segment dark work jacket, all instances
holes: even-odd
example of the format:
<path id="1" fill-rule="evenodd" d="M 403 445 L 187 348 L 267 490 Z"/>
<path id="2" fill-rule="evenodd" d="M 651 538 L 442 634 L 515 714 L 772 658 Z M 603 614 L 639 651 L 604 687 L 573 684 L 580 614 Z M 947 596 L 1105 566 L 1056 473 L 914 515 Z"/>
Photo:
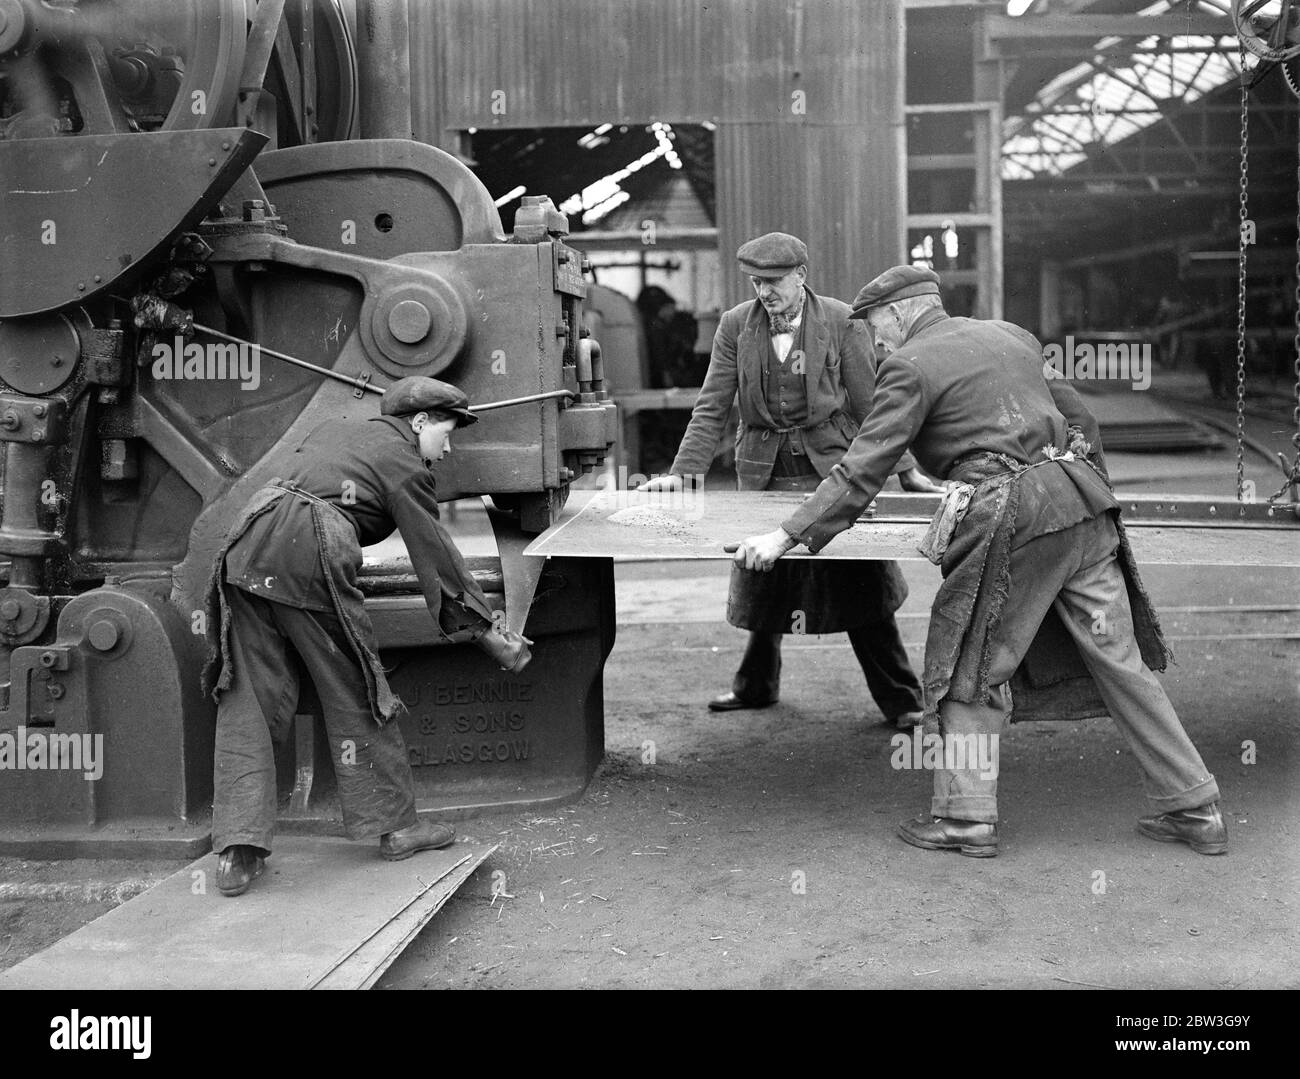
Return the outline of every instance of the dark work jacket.
<path id="1" fill-rule="evenodd" d="M 883 485 L 901 455 L 909 448 L 924 469 L 946 479 L 960 459 L 977 452 L 1001 454 L 1026 465 L 1043 461 L 1046 448 L 1068 449 L 1067 426 L 1074 423 L 1094 447 L 1101 447 L 1097 424 L 1068 383 L 1044 378 L 1041 346 L 1029 332 L 1005 322 L 949 317 L 940 308 L 920 319 L 906 342 L 880 365 L 872 407 L 842 461 L 836 464 L 816 492 L 783 526 L 815 552 L 852 524 Z M 1080 460 L 1066 465 L 1035 469 L 1023 485 L 1015 545 L 1094 516 L 1102 504 L 1111 509 L 1116 505 L 1106 483 Z"/>
<path id="2" fill-rule="evenodd" d="M 772 352 L 766 308 L 756 299 L 729 309 L 720 319 L 707 372 L 683 440 L 670 471 L 683 476 L 707 473 L 734 401 L 738 401 L 740 418 L 736 447 L 736 467 L 739 490 L 765 490 L 782 438 L 774 432 L 781 426 L 768 409 L 764 371 Z M 818 296 L 806 287 L 801 329 L 804 349 L 803 368 L 808 414 L 803 426 L 803 442 L 810 461 L 821 477 L 842 457 L 871 406 L 876 378 L 875 354 L 864 324 L 847 318 L 852 308 L 837 299 Z M 898 462 L 895 472 L 912 466 L 910 457 Z M 785 363 L 798 362 L 793 353 Z"/>
<path id="3" fill-rule="evenodd" d="M 219 630 L 219 655 L 214 658 L 206 681 L 217 693 L 229 683 L 229 656 L 224 599 L 219 587 L 223 580 L 261 598 L 308 610 L 335 611 L 352 640 L 365 674 L 376 719 L 387 720 L 401 707 L 387 686 L 357 580 L 363 548 L 400 531 L 432 618 L 443 635 L 492 621 L 492 609 L 440 522 L 434 476 L 422 465 L 416 436 L 407 422 L 389 416 L 360 421 L 335 421 L 321 424 L 278 462 L 280 477 L 254 495 L 230 530 L 214 564 L 209 599 Z"/>
<path id="4" fill-rule="evenodd" d="M 942 566 L 945 581 L 935 599 L 927 641 L 925 682 L 927 712 L 932 715 L 945 694 L 962 701 L 982 700 L 986 692 L 991 630 L 996 626 L 1008 585 L 1010 551 L 1034 538 L 1070 527 L 1104 512 L 1120 512 L 1105 478 L 1098 425 L 1069 384 L 1044 378 L 1042 348 L 1030 333 L 1004 321 L 951 318 L 939 308 L 918 320 L 905 343 L 881 363 L 873 406 L 849 449 L 811 497 L 782 526 L 815 553 L 853 523 L 882 486 L 898 458 L 909 447 L 922 466 L 935 475 L 975 483 L 976 491 Z M 1154 612 L 1143 591 L 1121 525 L 1119 560 L 1127 578 L 1139 645 L 1149 666 L 1163 670 L 1168 657 Z M 1071 640 L 1050 621 L 1044 624 L 1054 652 L 1068 646 L 1066 662 L 1049 662 L 1056 683 L 1087 676 Z M 1078 427 L 1095 451 L 1091 464 L 1082 458 L 1050 460 L 1069 449 L 1069 426 Z"/>

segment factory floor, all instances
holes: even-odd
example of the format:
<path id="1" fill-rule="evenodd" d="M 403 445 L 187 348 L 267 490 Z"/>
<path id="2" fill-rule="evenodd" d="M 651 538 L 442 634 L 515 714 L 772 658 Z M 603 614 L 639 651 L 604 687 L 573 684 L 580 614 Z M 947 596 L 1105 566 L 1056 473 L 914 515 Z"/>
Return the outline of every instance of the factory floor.
<path id="1" fill-rule="evenodd" d="M 787 640 L 781 703 L 767 710 L 714 714 L 704 709 L 706 699 L 727 689 L 745 637 L 723 621 L 727 566 L 717 563 L 622 563 L 617 566 L 618 639 L 604 671 L 606 759 L 581 799 L 557 808 L 461 821 L 461 834 L 502 845 L 386 973 L 377 988 L 632 987 L 1127 988 L 1298 988 L 1300 973 L 1300 570 L 1152 566 L 1144 574 L 1178 661 L 1161 679 L 1221 789 L 1232 849 L 1224 857 L 1201 857 L 1181 844 L 1156 844 L 1135 833 L 1134 820 L 1149 811 L 1131 755 L 1109 720 L 1013 725 L 1001 741 L 1000 856 L 981 861 L 905 846 L 893 833 L 898 822 L 929 810 L 930 775 L 891 767 L 893 731 L 882 724 L 843 635 Z M 0 969 L 34 953 L 179 867 L 175 863 L 2 861 L 0 865 Z M 912 592 L 899 618 L 914 666 L 919 668 L 928 607 L 939 576 L 927 563 L 903 565 Z M 1248 419 L 1258 437 L 1282 441 L 1286 411 L 1278 404 L 1279 419 Z M 1231 494 L 1231 472 L 1222 453 L 1211 494 Z M 1116 463 L 1139 474 L 1152 466 L 1130 454 Z M 480 530 L 468 511 L 460 526 Z"/>
<path id="2" fill-rule="evenodd" d="M 606 759 L 584 796 L 565 807 L 461 821 L 461 834 L 502 845 L 387 972 L 377 988 L 733 986 L 1259 988 L 1299 986 L 1300 794 L 1300 611 L 1246 609 L 1298 605 L 1300 571 L 1150 569 L 1146 576 L 1179 662 L 1161 678 L 1220 786 L 1233 848 L 1222 858 L 1142 839 L 1133 822 L 1148 810 L 1131 756 L 1109 720 L 1014 725 L 1001 744 L 1001 853 L 990 861 L 915 850 L 894 837 L 895 824 L 929 808 L 929 775 L 891 768 L 892 742 L 842 635 L 788 640 L 781 703 L 767 710 L 712 714 L 703 702 L 728 687 L 744 638 L 720 619 L 727 582 L 723 564 L 618 566 L 619 636 L 606 668 Z M 0 969 L 32 954 L 179 867 L 171 863 L 7 861 L 0 862 Z M 919 666 L 927 606 L 938 576 L 926 563 L 905 564 L 912 591 L 899 619 L 914 664 Z"/>
<path id="3" fill-rule="evenodd" d="M 619 567 L 620 636 L 606 669 L 606 761 L 583 799 L 561 809 L 464 824 L 503 846 L 391 969 L 378 987 L 990 987 L 1259 988 L 1300 986 L 1295 929 L 1300 922 L 1300 613 L 1203 611 L 1300 597 L 1300 572 L 1217 571 L 1209 581 L 1174 566 L 1147 574 L 1179 661 L 1162 680 L 1220 786 L 1233 849 L 1224 857 L 1200 857 L 1184 846 L 1156 844 L 1135 833 L 1134 820 L 1149 811 L 1132 758 L 1110 721 L 1017 724 L 1001 740 L 1001 854 L 990 861 L 916 850 L 894 837 L 895 824 L 929 808 L 930 776 L 891 768 L 891 731 L 880 722 L 844 637 L 810 638 L 788 644 L 780 705 L 762 711 L 711 714 L 702 707 L 709 694 L 727 689 L 744 635 L 719 621 L 726 576 L 703 576 L 660 564 Z M 914 590 L 900 620 L 914 665 L 920 663 L 925 606 L 935 584 L 923 565 L 906 566 Z"/>

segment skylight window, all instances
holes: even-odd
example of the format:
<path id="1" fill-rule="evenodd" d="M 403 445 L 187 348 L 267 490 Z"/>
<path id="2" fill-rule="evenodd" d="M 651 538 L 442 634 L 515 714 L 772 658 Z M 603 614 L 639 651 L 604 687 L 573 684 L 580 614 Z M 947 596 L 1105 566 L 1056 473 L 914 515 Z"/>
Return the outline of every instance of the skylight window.
<path id="1" fill-rule="evenodd" d="M 1218 6 L 1200 5 L 1199 10 L 1223 16 L 1223 36 L 1186 35 L 1164 40 L 1154 35 L 1141 40 L 1126 62 L 1108 63 L 1105 53 L 1114 50 L 1123 40 L 1112 36 L 1098 41 L 1096 58 L 1071 67 L 1045 85 L 1020 115 L 1007 119 L 1003 134 L 1002 174 L 1004 181 L 1059 176 L 1086 160 L 1092 147 L 1113 145 L 1160 120 L 1163 110 L 1173 104 L 1189 104 L 1239 76 L 1233 22 Z M 1138 12 L 1144 16 L 1187 11 L 1186 3 L 1163 0 Z"/>
<path id="2" fill-rule="evenodd" d="M 584 224 L 592 224 L 631 197 L 620 186 L 623 180 L 662 157 L 672 169 L 681 169 L 683 165 L 672 142 L 676 137 L 670 124 L 656 121 L 648 128 L 656 139 L 656 148 L 643 154 L 622 168 L 601 178 L 565 200 L 558 208 L 567 215 L 573 216 L 581 212 Z M 612 126 L 604 123 L 583 139 L 601 137 Z M 589 149 L 593 147 L 579 140 L 579 144 Z"/>

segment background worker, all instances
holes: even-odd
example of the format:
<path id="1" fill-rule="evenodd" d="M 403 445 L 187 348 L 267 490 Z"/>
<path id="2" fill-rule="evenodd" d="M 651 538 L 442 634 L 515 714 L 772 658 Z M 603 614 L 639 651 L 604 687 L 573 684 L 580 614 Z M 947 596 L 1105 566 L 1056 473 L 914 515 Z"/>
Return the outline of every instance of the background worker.
<path id="1" fill-rule="evenodd" d="M 649 481 L 640 490 L 680 490 L 683 476 L 707 473 L 734 401 L 738 399 L 741 423 L 735 452 L 739 490 L 812 491 L 843 455 L 871 405 L 875 379 L 875 359 L 869 337 L 860 324 L 850 321 L 848 304 L 815 294 L 807 285 L 807 245 L 792 235 L 774 231 L 746 242 L 736 251 L 741 270 L 750 277 L 756 297 L 725 312 L 720 320 L 705 381 L 669 475 Z M 907 728 L 920 721 L 922 694 L 899 633 L 894 613 L 907 596 L 907 586 L 895 561 L 783 565 L 770 576 L 733 566 L 727 613 L 728 622 L 751 633 L 731 690 L 708 703 L 713 711 L 768 707 L 779 699 L 782 634 L 793 632 L 817 634 L 846 631 L 873 697 L 888 722 Z M 895 466 L 905 490 L 940 491 L 905 456 Z"/>

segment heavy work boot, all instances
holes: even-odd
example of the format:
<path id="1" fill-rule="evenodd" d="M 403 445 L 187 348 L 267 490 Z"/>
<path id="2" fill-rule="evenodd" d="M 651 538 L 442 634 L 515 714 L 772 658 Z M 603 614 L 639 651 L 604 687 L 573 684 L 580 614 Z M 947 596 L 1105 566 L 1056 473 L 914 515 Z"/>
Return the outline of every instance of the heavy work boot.
<path id="1" fill-rule="evenodd" d="M 532 656 L 530 647 L 534 642 L 514 631 L 500 631 L 493 627 L 485 632 L 474 641 L 477 646 L 497 662 L 501 669 L 520 674 L 530 661 Z"/>
<path id="2" fill-rule="evenodd" d="M 231 897 L 241 895 L 247 891 L 253 881 L 262 875 L 265 865 L 265 860 L 255 847 L 247 845 L 234 845 L 221 852 L 218 858 L 217 883 L 218 890 L 224 895 Z"/>
<path id="3" fill-rule="evenodd" d="M 897 833 L 906 843 L 927 850 L 957 850 L 963 855 L 969 857 L 995 857 L 998 852 L 997 824 L 948 818 L 932 818 L 928 821 L 922 817 L 900 823 Z"/>
<path id="4" fill-rule="evenodd" d="M 415 824 L 404 829 L 381 835 L 380 850 L 383 857 L 391 861 L 403 860 L 422 850 L 443 848 L 452 844 L 455 838 L 454 829 L 448 825 L 427 820 L 420 820 Z"/>
<path id="5" fill-rule="evenodd" d="M 1138 830 L 1147 837 L 1164 842 L 1186 842 L 1197 854 L 1214 855 L 1227 853 L 1227 830 L 1218 803 L 1211 803 L 1199 807 L 1141 818 L 1138 822 Z"/>

